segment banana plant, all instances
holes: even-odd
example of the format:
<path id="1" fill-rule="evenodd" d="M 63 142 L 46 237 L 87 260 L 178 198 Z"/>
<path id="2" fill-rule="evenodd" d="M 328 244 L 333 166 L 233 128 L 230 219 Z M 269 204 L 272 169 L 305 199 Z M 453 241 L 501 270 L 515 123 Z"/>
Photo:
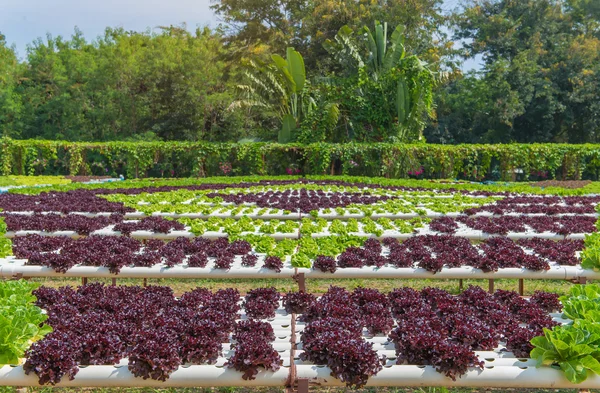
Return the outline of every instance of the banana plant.
<path id="1" fill-rule="evenodd" d="M 365 66 L 361 53 L 361 49 L 354 35 L 354 31 L 348 26 L 344 25 L 339 30 L 335 36 L 333 41 L 328 39 L 323 44 L 324 49 L 340 64 L 344 66 L 346 73 L 350 75 L 358 73 L 359 69 Z"/>
<path id="2" fill-rule="evenodd" d="M 369 65 L 374 76 L 376 77 L 381 73 L 388 72 L 391 68 L 396 67 L 405 56 L 404 39 L 404 26 L 398 25 L 392 34 L 389 47 L 387 40 L 387 22 L 381 23 L 375 20 L 375 34 L 372 34 L 367 26 L 363 26 L 363 33 L 368 44 L 370 54 L 367 64 Z"/>
<path id="3" fill-rule="evenodd" d="M 314 100 L 304 94 L 305 89 L 307 85 L 306 74 L 303 58 L 294 48 L 288 47 L 286 51 L 286 58 L 276 54 L 271 56 L 272 64 L 262 64 L 257 61 L 249 61 L 250 70 L 245 73 L 248 83 L 244 85 L 238 85 L 237 89 L 241 94 L 243 98 L 234 102 L 229 108 L 246 107 L 256 107 L 274 111 L 283 124 L 278 135 L 278 142 L 287 143 L 292 139 L 293 133 L 299 125 L 304 114 L 314 109 Z"/>
<path id="4" fill-rule="evenodd" d="M 378 89 L 384 97 L 396 96 L 386 101 L 390 102 L 395 101 L 395 107 L 390 104 L 390 118 L 396 116 L 399 133 L 403 133 L 407 139 L 421 139 L 424 123 L 421 119 L 424 113 L 431 115 L 433 105 L 432 92 L 435 81 L 433 74 L 426 65 L 415 55 L 407 56 L 404 44 L 404 26 L 398 25 L 388 39 L 388 26 L 386 22 L 382 23 L 375 21 L 374 31 L 370 30 L 368 26 L 362 27 L 357 34 L 347 26 L 343 26 L 332 40 L 327 40 L 324 44 L 324 48 L 344 67 L 346 74 L 350 76 L 359 74 L 358 70 L 365 70 L 369 76 L 379 87 Z M 394 91 L 387 86 L 384 90 L 382 80 L 391 73 L 397 74 L 397 80 Z M 362 89 L 357 89 L 357 94 L 363 94 Z M 382 102 L 387 100 L 382 96 Z"/>
<path id="5" fill-rule="evenodd" d="M 358 69 L 366 65 L 375 79 L 381 74 L 388 71 L 392 68 L 398 66 L 400 61 L 405 57 L 404 36 L 404 26 L 398 25 L 394 30 L 391 36 L 388 44 L 388 26 L 387 22 L 381 23 L 375 20 L 375 28 L 374 33 L 366 26 L 359 30 L 357 36 L 352 29 L 346 25 L 340 28 L 333 40 L 326 40 L 323 45 L 326 50 L 342 65 L 346 68 L 346 71 L 350 74 L 356 73 Z M 360 41 L 364 42 L 368 53 L 367 57 L 363 58 Z"/>
<path id="6" fill-rule="evenodd" d="M 306 81 L 306 73 L 303 58 L 300 53 L 289 46 L 286 51 L 286 59 L 276 54 L 272 55 L 272 59 L 283 80 L 284 81 L 289 101 L 288 111 L 282 116 L 282 128 L 279 134 L 278 141 L 281 143 L 286 143 L 290 141 L 292 137 L 292 132 L 296 129 L 300 122 L 302 109 L 302 95 Z"/>

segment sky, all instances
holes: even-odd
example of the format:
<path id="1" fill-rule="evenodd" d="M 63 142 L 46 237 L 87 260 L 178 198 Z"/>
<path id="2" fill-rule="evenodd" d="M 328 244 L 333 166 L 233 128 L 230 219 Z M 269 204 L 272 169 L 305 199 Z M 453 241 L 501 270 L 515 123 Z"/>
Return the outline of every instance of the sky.
<path id="1" fill-rule="evenodd" d="M 210 9 L 210 0 L 49 0 L 0 0 L 0 30 L 9 44 L 15 44 L 20 57 L 25 57 L 27 44 L 39 37 L 45 38 L 47 33 L 57 36 L 70 37 L 76 26 L 82 31 L 87 39 L 93 39 L 102 34 L 107 26 L 114 27 L 122 27 L 126 30 L 142 31 L 159 26 L 178 25 L 185 21 L 191 30 L 198 26 L 215 26 L 219 23 Z"/>
<path id="2" fill-rule="evenodd" d="M 199 26 L 218 26 L 218 20 L 210 9 L 210 0 L 42 0 L 0 0 L 0 31 L 6 38 L 9 45 L 15 45 L 20 58 L 25 58 L 27 45 L 38 38 L 45 38 L 48 32 L 55 36 L 71 37 L 76 25 L 81 30 L 86 38 L 90 40 L 102 35 L 106 27 L 122 27 L 126 30 L 143 31 L 161 26 L 179 25 L 184 21 L 191 30 Z M 468 61 L 463 67 L 464 71 L 478 67 L 478 61 Z M 456 4 L 457 0 L 445 0 L 445 9 L 449 9 Z"/>

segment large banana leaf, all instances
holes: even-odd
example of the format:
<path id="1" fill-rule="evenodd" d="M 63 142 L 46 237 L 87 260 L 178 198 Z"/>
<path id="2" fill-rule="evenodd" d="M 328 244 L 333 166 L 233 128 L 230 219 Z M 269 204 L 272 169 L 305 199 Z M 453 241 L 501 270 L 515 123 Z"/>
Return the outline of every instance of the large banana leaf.
<path id="1" fill-rule="evenodd" d="M 406 118 L 410 117 L 411 109 L 411 96 L 408 85 L 405 80 L 404 83 L 404 94 L 405 100 L 404 98 L 405 114 Z"/>
<path id="2" fill-rule="evenodd" d="M 355 71 L 365 65 L 357 43 L 353 38 L 353 30 L 348 25 L 344 25 L 336 32 L 335 41 L 327 39 L 323 44 L 324 49 L 346 68 Z"/>
<path id="3" fill-rule="evenodd" d="M 371 66 L 374 71 L 378 70 L 377 69 L 378 48 L 374 37 L 370 30 L 367 26 L 363 26 L 363 33 L 367 41 L 368 47 L 370 54 L 368 59 L 367 64 Z"/>
<path id="4" fill-rule="evenodd" d="M 376 34 L 375 38 L 377 46 L 377 58 L 376 56 L 377 61 L 376 70 L 380 70 L 383 64 L 386 53 L 387 41 L 387 22 L 384 22 L 383 25 L 377 21 L 375 23 L 375 34 Z"/>
<path id="5" fill-rule="evenodd" d="M 397 65 L 400 60 L 404 58 L 405 54 L 404 41 L 404 34 L 405 27 L 401 25 L 398 25 L 392 34 L 391 41 L 391 47 L 387 51 L 385 57 L 383 66 L 384 70 L 388 70 Z"/>
<path id="6" fill-rule="evenodd" d="M 289 143 L 292 138 L 292 132 L 296 127 L 296 121 L 292 114 L 286 114 L 283 118 L 282 128 L 279 133 L 278 138 L 278 142 L 283 144 L 284 143 Z"/>
<path id="7" fill-rule="evenodd" d="M 306 77 L 305 67 L 303 59 L 299 52 L 295 51 L 293 47 L 288 47 L 286 53 L 288 70 L 295 83 L 295 93 L 301 93 L 304 88 Z"/>
<path id="8" fill-rule="evenodd" d="M 325 108 L 326 114 L 326 123 L 329 128 L 332 128 L 336 126 L 339 120 L 340 114 L 339 105 L 336 103 L 328 103 Z"/>
<path id="9" fill-rule="evenodd" d="M 275 65 L 282 75 L 283 75 L 291 93 L 296 92 L 297 87 L 294 79 L 291 74 L 289 69 L 288 62 L 278 54 L 274 54 L 271 56 Z"/>

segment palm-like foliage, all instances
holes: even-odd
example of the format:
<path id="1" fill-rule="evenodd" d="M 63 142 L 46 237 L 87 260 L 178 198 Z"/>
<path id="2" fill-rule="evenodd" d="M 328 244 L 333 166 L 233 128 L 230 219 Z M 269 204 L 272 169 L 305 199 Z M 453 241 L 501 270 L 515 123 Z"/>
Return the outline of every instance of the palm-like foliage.
<path id="1" fill-rule="evenodd" d="M 394 30 L 391 36 L 388 45 L 388 40 L 387 36 L 388 26 L 386 22 L 382 24 L 376 21 L 375 26 L 374 35 L 368 27 L 364 26 L 356 35 L 349 26 L 343 26 L 338 32 L 333 40 L 326 40 L 324 44 L 325 49 L 342 65 L 347 73 L 351 75 L 357 73 L 360 68 L 367 66 L 374 79 L 398 65 L 405 55 L 404 40 L 404 27 L 399 25 Z"/>
<path id="2" fill-rule="evenodd" d="M 272 55 L 272 63 L 264 64 L 256 60 L 249 61 L 248 68 L 245 72 L 246 84 L 235 86 L 242 97 L 233 103 L 232 107 L 239 107 L 260 108 L 271 111 L 281 120 L 282 124 L 278 137 L 280 143 L 290 142 L 292 131 L 296 128 L 299 121 L 302 109 L 302 96 L 306 81 L 304 63 L 301 55 L 292 48 L 287 48 L 286 59 L 278 55 Z"/>
<path id="3" fill-rule="evenodd" d="M 257 107 L 266 110 L 273 111 L 283 124 L 279 132 L 278 139 L 279 143 L 286 143 L 292 140 L 294 131 L 298 128 L 304 116 L 315 109 L 315 102 L 307 92 L 309 83 L 306 79 L 306 72 L 301 54 L 288 46 L 285 59 L 277 54 L 271 55 L 272 63 L 264 64 L 254 61 L 249 61 L 249 67 L 245 74 L 247 84 L 236 86 L 242 97 L 233 103 L 232 107 Z M 327 110 L 331 112 L 331 119 L 339 117 L 339 109 L 335 106 Z"/>

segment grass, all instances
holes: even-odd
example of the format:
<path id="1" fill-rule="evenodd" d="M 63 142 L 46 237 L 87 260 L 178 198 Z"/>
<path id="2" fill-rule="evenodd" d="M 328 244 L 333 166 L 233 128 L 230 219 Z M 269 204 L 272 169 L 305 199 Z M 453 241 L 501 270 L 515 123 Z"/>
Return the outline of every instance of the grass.
<path id="1" fill-rule="evenodd" d="M 457 294 L 461 292 L 459 288 L 459 280 L 409 279 L 316 279 L 306 281 L 307 292 L 318 294 L 325 293 L 332 284 L 352 290 L 358 287 L 371 287 L 376 288 L 383 292 L 388 292 L 396 288 L 407 286 L 417 289 L 433 286 Z M 243 295 L 252 289 L 264 287 L 274 287 L 280 292 L 298 291 L 298 285 L 291 279 L 154 279 L 148 279 L 146 284 L 170 286 L 177 295 L 198 287 L 203 287 L 214 291 L 225 288 L 237 288 Z M 526 280 L 524 286 L 524 295 L 531 295 L 537 290 L 557 293 L 561 295 L 567 294 L 573 284 L 567 281 L 547 280 Z M 69 286 L 75 287 L 81 284 L 81 279 L 73 278 L 37 278 L 31 280 L 50 287 Z M 518 279 L 499 279 L 494 281 L 494 288 L 498 289 L 518 291 Z M 463 285 L 465 289 L 470 285 L 476 285 L 488 289 L 488 280 L 463 280 Z M 117 285 L 143 285 L 143 279 L 117 279 Z M 88 282 L 103 282 L 111 285 L 111 279 L 89 279 Z"/>

